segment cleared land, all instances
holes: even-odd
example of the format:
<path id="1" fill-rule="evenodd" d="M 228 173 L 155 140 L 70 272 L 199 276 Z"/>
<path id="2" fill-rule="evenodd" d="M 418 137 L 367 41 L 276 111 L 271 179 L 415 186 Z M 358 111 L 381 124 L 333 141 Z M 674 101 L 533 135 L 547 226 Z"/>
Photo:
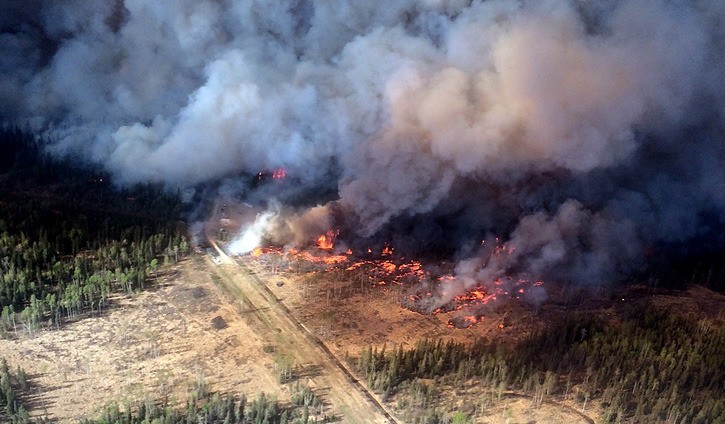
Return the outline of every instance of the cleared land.
<path id="1" fill-rule="evenodd" d="M 244 310 L 254 314 L 261 325 L 257 327 L 258 334 L 262 334 L 277 354 L 289 359 L 296 369 L 296 373 L 307 378 L 311 386 L 321 389 L 325 394 L 324 399 L 329 402 L 340 421 L 347 423 L 378 423 L 397 422 L 396 418 L 389 414 L 385 407 L 352 376 L 339 359 L 335 357 L 321 340 L 295 319 L 286 307 L 268 289 L 265 283 L 243 263 L 232 260 L 219 250 L 221 260 L 212 261 L 218 266 L 211 268 L 230 293 L 238 298 Z"/>
<path id="2" fill-rule="evenodd" d="M 134 296 L 117 296 L 113 307 L 96 316 L 89 316 L 58 329 L 42 331 L 30 339 L 19 329 L 17 337 L 0 341 L 2 353 L 13 368 L 19 366 L 27 370 L 34 393 L 27 399 L 33 416 L 46 416 L 63 423 L 92 415 L 107 402 L 165 398 L 181 402 L 194 386 L 205 381 L 211 391 L 252 395 L 262 390 L 288 403 L 293 385 L 278 382 L 281 365 L 292 368 L 291 380 L 310 387 L 325 400 L 324 414 L 335 416 L 341 423 L 364 423 L 405 422 L 405 398 L 395 396 L 382 406 L 369 398 L 370 392 L 346 374 L 345 355 L 356 355 L 368 345 L 412 347 L 420 338 L 442 338 L 468 342 L 479 336 L 507 344 L 536 329 L 567 308 L 573 307 L 616 319 L 618 305 L 646 296 L 680 313 L 718 317 L 722 314 L 725 298 L 698 286 L 683 294 L 632 288 L 621 298 L 596 301 L 590 296 L 563 298 L 556 287 L 549 287 L 549 300 L 539 307 L 513 302 L 491 310 L 478 325 L 464 329 L 449 328 L 445 314 L 424 315 L 401 308 L 393 294 L 379 287 L 362 294 L 342 291 L 345 280 L 324 273 L 311 284 L 310 273 L 274 272 L 262 261 L 249 257 L 214 261 L 209 255 L 196 255 L 163 272 L 153 289 Z M 508 391 L 497 394 L 471 380 L 457 386 L 440 382 L 437 395 L 441 410 L 452 412 L 472 403 L 477 405 L 477 423 L 591 423 L 600 414 L 595 405 L 578 403 L 573 396 L 566 399 L 546 399 L 538 405 L 530 396 Z"/>
<path id="3" fill-rule="evenodd" d="M 13 368 L 19 366 L 28 372 L 34 394 L 24 399 L 31 408 L 31 416 L 45 416 L 59 422 L 74 422 L 83 417 L 93 416 L 98 409 L 112 401 L 120 402 L 150 399 L 177 399 L 181 402 L 198 383 L 208 384 L 210 390 L 252 396 L 261 390 L 274 395 L 284 402 L 289 400 L 290 386 L 277 383 L 274 356 L 264 347 L 268 344 L 258 333 L 253 322 L 248 323 L 237 304 L 229 301 L 227 295 L 214 283 L 207 258 L 191 257 L 160 276 L 155 288 L 131 297 L 121 296 L 114 298 L 113 307 L 94 317 L 87 317 L 56 330 L 42 331 L 35 337 L 29 338 L 19 330 L 17 339 L 0 340 L 2 354 Z"/>

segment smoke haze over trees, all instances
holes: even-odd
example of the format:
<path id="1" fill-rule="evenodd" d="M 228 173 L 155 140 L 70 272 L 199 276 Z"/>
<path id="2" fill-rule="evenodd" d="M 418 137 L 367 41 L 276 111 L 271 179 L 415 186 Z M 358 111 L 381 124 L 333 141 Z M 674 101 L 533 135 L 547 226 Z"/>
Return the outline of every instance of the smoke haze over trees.
<path id="1" fill-rule="evenodd" d="M 447 248 L 462 259 L 458 272 L 475 280 L 519 273 L 544 278 L 602 283 L 639 271 L 648 259 L 666 254 L 722 253 L 725 197 L 725 83 L 725 4 L 714 0 L 671 1 L 563 0 L 525 1 L 398 0 L 381 2 L 277 1 L 162 1 L 124 0 L 100 2 L 35 0 L 2 2 L 0 6 L 0 121 L 24 126 L 50 140 L 50 151 L 103 165 L 119 184 L 159 182 L 185 190 L 210 181 L 239 192 L 238 176 L 283 167 L 305 191 L 335 190 L 339 198 L 313 211 L 316 217 L 334 222 L 351 237 L 385 237 L 411 249 Z M 515 254 L 492 261 L 480 241 L 498 236 L 509 242 Z M 297 210 L 287 226 L 310 216 Z"/>

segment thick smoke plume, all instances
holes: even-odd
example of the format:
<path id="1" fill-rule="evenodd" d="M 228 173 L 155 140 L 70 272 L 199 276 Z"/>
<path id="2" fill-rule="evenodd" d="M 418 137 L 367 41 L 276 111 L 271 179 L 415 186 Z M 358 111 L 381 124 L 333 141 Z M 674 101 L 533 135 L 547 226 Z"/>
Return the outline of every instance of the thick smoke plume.
<path id="1" fill-rule="evenodd" d="M 250 0 L 8 1 L 0 3 L 0 108 L 3 122 L 27 127 L 50 141 L 50 150 L 104 165 L 121 184 L 150 181 L 186 188 L 220 180 L 227 187 L 239 187 L 238 176 L 283 167 L 305 194 L 332 186 L 338 198 L 307 213 L 297 205 L 292 219 L 266 232 L 277 241 L 299 240 L 329 224 L 344 227 L 348 238 L 387 237 L 413 249 L 439 249 L 459 255 L 459 274 L 474 281 L 517 272 L 543 278 L 600 283 L 617 279 L 639 269 L 649 253 L 671 249 L 690 251 L 695 240 L 704 249 L 722 249 L 725 199 L 725 3 L 717 0 L 541 0 L 405 0 L 369 1 L 283 0 L 274 2 Z M 503 236 L 515 253 L 494 261 L 476 246 L 491 236 Z M 253 187 L 239 191 L 254 197 Z"/>

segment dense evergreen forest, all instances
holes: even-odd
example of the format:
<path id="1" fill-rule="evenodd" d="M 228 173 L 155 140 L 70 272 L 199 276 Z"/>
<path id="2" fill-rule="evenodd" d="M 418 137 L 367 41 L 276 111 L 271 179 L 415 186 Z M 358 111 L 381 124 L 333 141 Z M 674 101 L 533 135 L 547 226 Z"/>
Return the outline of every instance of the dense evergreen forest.
<path id="1" fill-rule="evenodd" d="M 435 403 L 435 387 L 445 383 L 457 386 L 471 380 L 487 388 L 494 398 L 513 392 L 530 396 L 536 405 L 547 399 L 574 399 L 581 408 L 588 402 L 598 402 L 603 412 L 600 422 L 667 423 L 725 423 L 725 326 L 712 320 L 678 316 L 661 309 L 650 307 L 632 307 L 619 322 L 607 322 L 590 316 L 572 315 L 508 348 L 480 340 L 470 345 L 442 341 L 424 340 L 411 350 L 369 348 L 361 353 L 355 364 L 370 386 L 388 398 L 406 391 L 424 408 Z M 437 379 L 433 387 L 420 384 L 419 379 Z M 434 418 L 419 422 L 437 422 Z"/>
<path id="2" fill-rule="evenodd" d="M 107 307 L 111 293 L 122 291 L 129 293 L 144 288 L 150 278 L 155 277 L 160 264 L 176 261 L 188 251 L 189 247 L 179 218 L 181 206 L 178 196 L 169 195 L 159 187 L 144 185 L 121 190 L 111 186 L 106 175 L 97 169 L 77 166 L 70 159 L 60 160 L 42 153 L 42 142 L 16 129 L 5 129 L 0 134 L 0 146 L 5 154 L 0 162 L 0 322 L 0 336 L 7 336 L 22 331 L 32 334 L 40 328 L 59 326 L 65 321 L 86 313 L 92 313 Z"/>

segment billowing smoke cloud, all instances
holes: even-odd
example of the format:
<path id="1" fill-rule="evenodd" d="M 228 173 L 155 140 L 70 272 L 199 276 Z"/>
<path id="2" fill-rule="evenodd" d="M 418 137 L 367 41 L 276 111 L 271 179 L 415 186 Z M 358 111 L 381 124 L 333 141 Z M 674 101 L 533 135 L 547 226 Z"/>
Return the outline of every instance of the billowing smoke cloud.
<path id="1" fill-rule="evenodd" d="M 391 237 L 411 246 L 451 245 L 462 260 L 459 275 L 478 280 L 515 272 L 564 280 L 605 282 L 638 270 L 649 251 L 706 240 L 708 249 L 722 249 L 725 199 L 725 81 L 725 6 L 722 1 L 610 0 L 500 0 L 286 1 L 194 0 L 172 1 L 123 0 L 100 2 L 36 0 L 3 2 L 0 6 L 0 107 L 3 121 L 28 126 L 52 141 L 52 150 L 102 164 L 123 184 L 153 180 L 181 188 L 212 181 L 234 182 L 239 175 L 282 167 L 307 191 L 336 184 L 339 199 L 308 212 L 300 211 L 267 235 L 276 241 L 299 240 L 329 224 L 345 227 L 349 237 Z M 507 238 L 515 253 L 494 261 L 471 247 L 493 234 Z"/>
<path id="2" fill-rule="evenodd" d="M 267 211 L 257 215 L 252 223 L 245 227 L 240 236 L 229 245 L 229 250 L 231 254 L 238 255 L 245 254 L 251 252 L 262 244 L 263 239 L 265 235 L 266 228 L 276 215 L 274 211 Z"/>

